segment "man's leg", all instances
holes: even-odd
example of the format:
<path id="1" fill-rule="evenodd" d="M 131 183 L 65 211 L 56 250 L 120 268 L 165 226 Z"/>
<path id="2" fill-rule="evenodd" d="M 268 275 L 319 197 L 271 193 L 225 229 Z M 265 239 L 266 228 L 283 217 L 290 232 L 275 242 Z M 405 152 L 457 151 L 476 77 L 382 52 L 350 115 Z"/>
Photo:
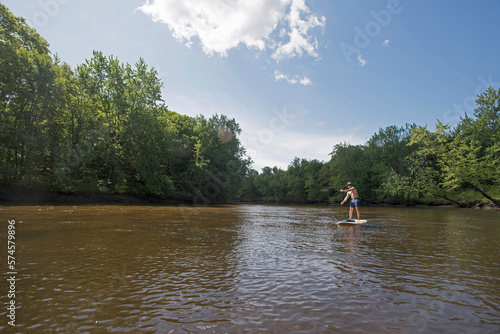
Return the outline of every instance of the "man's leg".
<path id="1" fill-rule="evenodd" d="M 353 207 L 350 207 L 349 215 L 349 219 L 352 219 L 353 209 Z"/>
<path id="2" fill-rule="evenodd" d="M 356 208 L 357 216 L 358 221 L 360 218 L 359 208 L 358 205 Z"/>

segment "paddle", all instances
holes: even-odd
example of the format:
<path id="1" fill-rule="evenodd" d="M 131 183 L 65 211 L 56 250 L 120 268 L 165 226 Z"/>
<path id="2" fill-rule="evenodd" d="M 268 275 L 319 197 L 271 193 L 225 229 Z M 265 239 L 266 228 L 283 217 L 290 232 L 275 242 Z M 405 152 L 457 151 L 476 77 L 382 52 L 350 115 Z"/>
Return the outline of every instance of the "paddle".
<path id="1" fill-rule="evenodd" d="M 344 219 L 344 212 L 343 208 L 341 209 L 342 213 L 342 222 Z M 342 203 L 342 196 L 343 197 L 341 192 L 339 192 L 341 196 L 341 202 Z M 342 204 L 341 205 L 341 207 L 344 205 Z"/>
<path id="2" fill-rule="evenodd" d="M 341 212 L 342 210 L 342 221 L 344 221 L 344 211 L 342 208 Z M 349 210 L 349 204 L 346 211 L 347 213 Z M 350 220 L 351 219 L 347 220 L 349 223 Z M 341 206 L 343 206 L 342 203 Z"/>

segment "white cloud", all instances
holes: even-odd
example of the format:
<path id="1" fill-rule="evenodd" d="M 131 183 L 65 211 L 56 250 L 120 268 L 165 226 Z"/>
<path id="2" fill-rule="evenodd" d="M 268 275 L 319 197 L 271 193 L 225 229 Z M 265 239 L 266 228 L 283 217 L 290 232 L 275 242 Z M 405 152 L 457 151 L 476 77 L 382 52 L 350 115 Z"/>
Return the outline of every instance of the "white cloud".
<path id="1" fill-rule="evenodd" d="M 390 40 L 384 40 L 383 44 L 382 45 L 386 47 L 388 47 L 390 43 Z"/>
<path id="2" fill-rule="evenodd" d="M 324 27 L 326 23 L 325 17 L 318 18 L 317 16 L 309 15 L 305 20 L 301 17 L 303 13 L 307 14 L 311 12 L 306 5 L 304 0 L 293 0 L 290 7 L 290 11 L 286 18 L 288 22 L 289 31 L 288 32 L 289 40 L 286 44 L 279 43 L 279 47 L 275 51 L 272 56 L 274 59 L 278 60 L 297 56 L 301 56 L 305 53 L 318 59 L 319 55 L 317 51 L 318 47 L 318 43 L 316 38 L 312 38 L 308 35 L 308 31 L 316 27 Z"/>
<path id="3" fill-rule="evenodd" d="M 305 86 L 312 85 L 312 81 L 307 77 L 302 77 L 304 78 L 300 79 L 300 84 L 305 85 Z"/>
<path id="4" fill-rule="evenodd" d="M 190 46 L 194 37 L 198 38 L 205 53 L 210 54 L 216 53 L 222 56 L 226 56 L 228 51 L 242 43 L 251 48 L 265 49 L 265 39 L 274 29 L 281 18 L 285 4 L 285 0 L 261 1 L 254 1 L 250 3 L 244 1 L 210 0 L 185 0 L 181 1 L 175 0 L 149 0 L 138 9 L 151 16 L 154 21 L 163 23 L 168 25 L 175 38 L 181 41 L 186 41 Z"/>
<path id="5" fill-rule="evenodd" d="M 362 55 L 360 54 L 359 53 L 357 57 L 358 63 L 359 65 L 363 67 L 366 65 L 366 60 L 362 58 Z"/>
<path id="6" fill-rule="evenodd" d="M 284 80 L 292 84 L 301 84 L 306 86 L 311 85 L 312 85 L 312 81 L 307 77 L 299 78 L 298 76 L 290 77 L 289 76 L 284 74 L 277 70 L 275 70 L 274 75 L 276 81 L 279 81 Z"/>
<path id="7" fill-rule="evenodd" d="M 274 73 L 275 79 L 276 81 L 285 80 L 289 82 L 290 82 L 290 81 L 286 75 L 277 70 Z"/>
<path id="8" fill-rule="evenodd" d="M 312 15 L 304 0 L 255 0 L 251 1 L 237 0 L 182 0 L 148 0 L 138 9 L 150 16 L 156 22 L 160 22 L 168 25 L 174 37 L 180 41 L 184 41 L 188 47 L 192 45 L 194 39 L 198 39 L 205 53 L 210 55 L 217 54 L 221 56 L 227 56 L 228 51 L 242 44 L 249 48 L 254 48 L 260 50 L 275 49 L 272 57 L 277 60 L 299 56 L 305 54 L 315 57 L 319 57 L 317 40 L 309 35 L 309 30 L 316 27 L 324 27 L 326 19 Z M 271 35 L 277 29 L 281 29 L 277 35 L 278 41 L 273 41 Z M 282 39 L 289 39 L 285 43 Z"/>

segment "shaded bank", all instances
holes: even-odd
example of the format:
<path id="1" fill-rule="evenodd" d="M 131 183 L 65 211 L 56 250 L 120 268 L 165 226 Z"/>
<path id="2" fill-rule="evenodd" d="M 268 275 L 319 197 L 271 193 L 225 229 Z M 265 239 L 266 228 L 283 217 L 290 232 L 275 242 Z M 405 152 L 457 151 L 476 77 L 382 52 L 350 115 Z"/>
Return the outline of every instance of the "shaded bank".
<path id="1" fill-rule="evenodd" d="M 222 204 L 263 205 L 302 205 L 322 207 L 327 207 L 332 206 L 337 207 L 341 206 L 339 202 L 331 203 L 302 203 L 258 201 L 229 200 L 219 201 L 211 201 L 201 204 L 193 199 L 189 200 L 136 196 L 125 194 L 96 194 L 84 195 L 42 192 L 26 192 L 19 191 L 6 194 L 0 194 L 0 206 L 11 205 L 82 205 L 102 204 L 105 205 L 111 204 L 138 205 L 171 205 L 194 206 L 206 206 Z M 431 207 L 454 208 L 480 209 L 487 210 L 500 210 L 494 204 L 486 202 L 475 203 L 468 206 L 459 206 L 455 204 L 401 204 L 377 203 L 362 201 L 361 203 L 362 207 Z M 345 204 L 343 207 L 348 210 L 349 206 Z"/>
<path id="2" fill-rule="evenodd" d="M 8 194 L 0 194 L 0 205 L 18 205 L 41 204 L 52 204 L 56 205 L 75 204 L 182 204 L 189 203 L 188 201 L 184 201 L 171 199 L 163 199 L 151 197 L 141 197 L 125 194 L 119 194 L 109 195 L 103 194 L 83 195 L 41 192 L 37 193 L 31 192 L 12 192 Z"/>

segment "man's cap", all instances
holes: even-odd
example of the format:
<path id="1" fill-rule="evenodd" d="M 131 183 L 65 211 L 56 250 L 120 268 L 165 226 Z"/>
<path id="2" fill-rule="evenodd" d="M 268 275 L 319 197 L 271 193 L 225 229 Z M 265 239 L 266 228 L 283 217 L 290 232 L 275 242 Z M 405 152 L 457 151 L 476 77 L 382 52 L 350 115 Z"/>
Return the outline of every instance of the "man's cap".
<path id="1" fill-rule="evenodd" d="M 347 185 L 352 185 L 352 183 L 350 182 L 348 182 Z"/>

